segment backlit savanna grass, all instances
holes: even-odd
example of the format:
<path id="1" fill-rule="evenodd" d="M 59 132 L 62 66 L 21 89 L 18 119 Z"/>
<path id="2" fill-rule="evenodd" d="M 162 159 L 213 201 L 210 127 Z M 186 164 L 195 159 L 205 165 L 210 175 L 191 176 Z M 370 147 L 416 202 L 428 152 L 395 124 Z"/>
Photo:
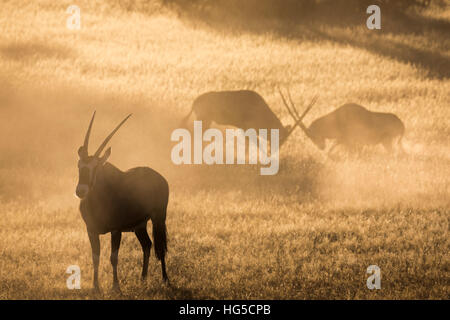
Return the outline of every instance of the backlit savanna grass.
<path id="1" fill-rule="evenodd" d="M 450 87 L 450 11 L 448 5 L 399 16 L 383 11 L 382 30 L 367 30 L 365 9 L 353 19 L 328 19 L 326 15 L 301 15 L 297 20 L 268 17 L 231 18 L 215 7 L 208 11 L 156 1 L 16 1 L 0 2 L 0 299 L 191 299 L 449 299 L 450 155 L 449 145 Z M 299 110 L 316 94 L 320 94 L 317 104 L 305 119 L 305 124 L 347 102 L 356 102 L 372 110 L 396 113 L 407 126 L 404 143 L 407 155 L 388 155 L 382 147 L 368 149 L 358 158 L 342 152 L 338 161 L 327 159 L 298 128 L 281 150 L 279 174 L 261 177 L 256 166 L 176 166 L 172 164 L 170 134 L 189 111 L 195 97 L 208 90 L 253 89 L 261 94 L 284 124 L 292 122 L 274 86 L 289 86 Z M 92 151 L 124 116 L 133 112 L 133 116 L 111 141 L 112 155 L 109 161 L 124 170 L 136 166 L 150 166 L 166 177 L 170 186 L 167 226 L 169 235 L 168 272 L 172 287 L 164 285 L 152 250 L 148 281 L 140 282 L 142 251 L 134 234 L 123 234 L 119 257 L 119 273 L 123 295 L 110 293 L 112 276 L 109 258 L 110 235 L 102 236 L 100 278 L 103 294 L 93 293 L 91 250 L 74 192 L 78 177 L 77 154 L 93 110 L 98 110 L 90 143 Z M 370 264 L 381 267 L 382 290 L 368 290 L 366 269 Z M 79 265 L 82 273 L 81 290 L 66 289 L 67 266 Z M 66 29 L 67 7 L 74 4 L 81 8 L 81 31 Z"/>

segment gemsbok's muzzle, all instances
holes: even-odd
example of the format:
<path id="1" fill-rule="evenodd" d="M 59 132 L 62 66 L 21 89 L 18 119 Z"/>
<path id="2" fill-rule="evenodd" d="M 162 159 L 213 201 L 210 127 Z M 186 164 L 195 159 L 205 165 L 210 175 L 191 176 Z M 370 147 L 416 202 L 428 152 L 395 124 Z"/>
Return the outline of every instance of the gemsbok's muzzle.
<path id="1" fill-rule="evenodd" d="M 78 184 L 76 188 L 76 194 L 78 198 L 83 199 L 87 195 L 89 190 L 89 186 L 85 184 Z"/>

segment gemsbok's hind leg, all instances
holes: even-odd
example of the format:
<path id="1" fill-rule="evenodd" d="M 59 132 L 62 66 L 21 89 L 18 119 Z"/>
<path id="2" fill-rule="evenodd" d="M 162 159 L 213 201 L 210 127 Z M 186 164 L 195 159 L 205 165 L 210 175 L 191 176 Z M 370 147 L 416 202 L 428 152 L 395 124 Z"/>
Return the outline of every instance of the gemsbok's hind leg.
<path id="1" fill-rule="evenodd" d="M 121 238 L 121 232 L 111 232 L 111 253 L 110 260 L 113 270 L 113 287 L 112 287 L 114 291 L 119 291 L 120 293 L 120 287 L 118 279 L 117 269 L 118 261 L 118 254 L 120 246 Z"/>
<path id="2" fill-rule="evenodd" d="M 142 228 L 140 228 L 135 231 L 136 236 L 138 239 L 142 247 L 143 253 L 143 264 L 142 275 L 142 279 L 146 279 L 148 272 L 148 266 L 152 243 L 149 236 L 147 232 L 146 225 Z"/>
<path id="3" fill-rule="evenodd" d="M 164 281 L 168 284 L 170 284 L 169 279 L 167 275 L 166 268 L 165 260 L 165 256 L 163 256 L 161 260 L 162 276 Z"/>

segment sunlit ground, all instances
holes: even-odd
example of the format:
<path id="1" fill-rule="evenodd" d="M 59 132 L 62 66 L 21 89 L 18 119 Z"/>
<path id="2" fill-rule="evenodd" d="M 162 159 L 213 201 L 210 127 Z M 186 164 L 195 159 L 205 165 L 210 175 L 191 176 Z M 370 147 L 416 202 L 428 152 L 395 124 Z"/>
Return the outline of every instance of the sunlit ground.
<path id="1" fill-rule="evenodd" d="M 449 11 L 427 11 L 422 15 L 438 22 L 424 25 L 423 30 L 407 32 L 386 17 L 384 30 L 375 33 L 362 26 L 343 27 L 315 22 L 308 25 L 283 25 L 282 20 L 261 28 L 225 30 L 223 25 L 205 24 L 155 6 L 155 11 L 129 11 L 106 1 L 76 1 L 82 11 L 82 30 L 73 32 L 65 27 L 69 1 L 11 1 L 0 4 L 0 201 L 0 295 L 1 299 L 118 298 L 157 299 L 255 299 L 408 299 L 449 298 L 450 126 L 449 37 Z M 189 111 L 195 97 L 208 90 L 252 89 L 260 93 L 285 124 L 292 122 L 274 86 L 289 86 L 299 110 L 317 93 L 320 99 L 305 120 L 306 124 L 346 102 L 357 102 L 372 110 L 396 113 L 406 125 L 405 147 L 407 156 L 390 156 L 380 147 L 365 150 L 360 158 L 341 153 L 340 160 L 328 160 L 298 129 L 281 149 L 280 170 L 276 176 L 261 176 L 255 166 L 174 166 L 170 159 L 170 134 Z M 145 165 L 159 171 L 169 181 L 170 193 L 167 222 L 169 235 L 168 272 L 173 287 L 163 286 L 157 261 L 152 254 L 149 280 L 142 284 L 140 278 L 142 251 L 134 234 L 124 234 L 118 260 L 123 296 L 111 294 L 112 273 L 109 261 L 109 236 L 102 237 L 101 273 L 102 295 L 92 292 L 91 250 L 74 192 L 77 181 L 77 153 L 94 108 L 98 112 L 91 139 L 91 151 L 128 112 L 134 115 L 112 140 L 111 162 L 122 169 Z M 67 266 L 80 265 L 82 273 L 82 290 L 66 289 Z M 366 269 L 371 264 L 382 268 L 382 290 L 368 290 Z"/>

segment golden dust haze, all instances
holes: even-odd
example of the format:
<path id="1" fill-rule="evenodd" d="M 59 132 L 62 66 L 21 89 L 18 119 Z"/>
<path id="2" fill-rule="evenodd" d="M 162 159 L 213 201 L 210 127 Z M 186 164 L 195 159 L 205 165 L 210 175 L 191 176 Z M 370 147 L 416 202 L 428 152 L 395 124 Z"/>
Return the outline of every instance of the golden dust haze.
<path id="1" fill-rule="evenodd" d="M 326 5 L 298 15 L 265 8 L 252 11 L 253 0 L 241 11 L 237 0 L 210 6 L 184 1 L 86 1 L 17 0 L 0 2 L 0 299 L 192 299 L 449 299 L 450 135 L 450 2 L 439 1 L 427 8 L 394 13 L 382 8 L 382 30 L 367 30 L 365 8 L 335 12 Z M 404 144 L 407 155 L 388 154 L 381 146 L 366 148 L 359 157 L 341 151 L 335 161 L 316 148 L 298 127 L 280 151 L 280 170 L 275 176 L 261 176 L 256 165 L 213 166 L 173 165 L 170 156 L 170 135 L 190 109 L 195 98 L 206 91 L 250 89 L 260 93 L 283 124 L 293 123 L 274 87 L 289 87 L 299 110 L 318 93 L 320 99 L 305 119 L 305 125 L 347 102 L 355 102 L 375 111 L 395 113 L 406 125 Z M 92 153 L 105 137 L 129 112 L 134 114 L 111 140 L 112 154 L 108 160 L 122 170 L 146 165 L 160 172 L 169 181 L 170 193 L 167 216 L 168 242 L 167 268 L 173 287 L 163 286 L 158 264 L 152 252 L 148 282 L 140 283 L 142 249 L 133 234 L 123 234 L 119 258 L 119 275 L 122 287 L 121 297 L 106 290 L 101 294 L 93 293 L 91 251 L 84 223 L 78 210 L 79 200 L 74 195 L 78 177 L 78 152 L 94 109 L 97 113 L 91 136 L 90 149 Z M 111 286 L 112 276 L 109 260 L 109 236 L 101 236 L 100 282 L 105 289 Z M 70 265 L 79 265 L 82 272 L 82 290 L 67 290 L 65 270 Z M 366 285 L 368 265 L 379 265 L 382 273 L 382 290 L 369 290 Z M 67 29 L 68 7 L 74 3 L 81 8 L 81 30 Z"/>

